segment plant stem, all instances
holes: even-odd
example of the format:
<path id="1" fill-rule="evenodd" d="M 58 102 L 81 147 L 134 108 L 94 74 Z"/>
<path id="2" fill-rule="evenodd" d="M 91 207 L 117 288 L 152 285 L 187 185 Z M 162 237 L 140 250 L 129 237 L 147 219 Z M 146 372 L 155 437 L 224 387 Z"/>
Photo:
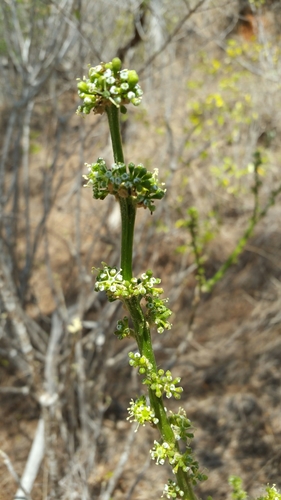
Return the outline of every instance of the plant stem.
<path id="1" fill-rule="evenodd" d="M 109 126 L 112 144 L 114 161 L 117 163 L 119 162 L 124 163 L 124 157 L 121 138 L 119 120 L 119 110 L 115 105 L 110 105 L 106 107 L 106 111 L 108 119 Z"/>
<path id="2" fill-rule="evenodd" d="M 121 242 L 121 264 L 122 274 L 125 280 L 130 280 L 133 276 L 132 267 L 133 249 L 134 227 L 136 212 L 136 208 L 131 197 L 125 198 L 119 197 L 121 216 L 122 231 Z M 157 366 L 153 350 L 150 330 L 138 298 L 134 297 L 123 300 L 131 316 L 133 322 L 136 339 L 140 354 L 145 356 L 151 363 L 155 371 L 157 371 Z M 163 441 L 173 445 L 179 450 L 178 444 L 175 439 L 174 433 L 169 422 L 162 397 L 158 398 L 153 390 L 149 389 L 150 406 L 154 409 L 155 417 L 159 420 L 157 425 Z M 114 161 L 117 163 L 124 163 L 124 157 L 120 132 L 119 117 L 119 110 L 116 106 L 112 105 L 106 108 L 112 143 Z M 179 485 L 184 493 L 183 500 L 196 500 L 189 475 L 179 468 L 176 477 Z"/>
<path id="3" fill-rule="evenodd" d="M 150 332 L 150 330 L 145 319 L 144 314 L 137 298 L 136 297 L 125 301 L 132 318 L 137 341 L 140 354 L 145 356 L 152 364 L 156 371 L 157 367 L 153 350 Z M 158 420 L 157 427 L 163 440 L 164 441 L 170 444 L 174 444 L 179 451 L 178 443 L 175 440 L 174 434 L 169 422 L 162 398 L 158 398 L 153 390 L 149 389 L 149 397 L 151 406 L 154 410 L 155 416 Z M 183 500 L 196 500 L 196 498 L 190 480 L 185 472 L 180 468 L 176 474 L 177 482 L 184 493 Z"/>
<path id="4" fill-rule="evenodd" d="M 122 232 L 121 237 L 121 265 L 120 265 L 124 279 L 129 281 L 133 277 L 132 268 L 133 244 L 134 228 L 136 213 L 136 209 L 130 197 L 126 198 L 120 198 L 119 201 L 120 205 Z M 114 161 L 117 163 L 124 163 L 124 157 L 121 138 L 119 120 L 119 110 L 116 106 L 112 105 L 106 107 L 107 114 L 112 144 Z"/>
<path id="5" fill-rule="evenodd" d="M 156 372 L 157 367 L 152 345 L 150 330 L 144 316 L 144 314 L 137 298 L 133 298 L 126 301 L 126 305 L 131 315 L 136 335 L 136 339 L 140 354 L 145 356 L 153 366 L 153 367 Z M 149 390 L 149 396 L 151 404 L 154 409 L 156 418 L 159 420 L 158 427 L 164 440 L 170 443 L 174 442 L 174 435 L 169 423 L 167 417 L 162 398 L 158 398 L 153 390 Z"/>
<path id="6" fill-rule="evenodd" d="M 136 214 L 136 209 L 132 202 L 131 197 L 125 199 L 123 198 L 120 199 L 120 207 L 122 228 L 121 241 L 121 265 L 120 265 L 124 279 L 130 281 L 133 276 L 132 268 L 133 248 L 134 227 Z"/>

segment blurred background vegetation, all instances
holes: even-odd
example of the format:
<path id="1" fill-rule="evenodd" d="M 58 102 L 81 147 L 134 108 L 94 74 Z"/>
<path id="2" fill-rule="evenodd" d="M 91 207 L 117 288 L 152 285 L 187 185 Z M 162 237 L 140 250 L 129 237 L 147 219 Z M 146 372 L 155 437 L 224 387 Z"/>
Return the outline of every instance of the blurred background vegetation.
<path id="1" fill-rule="evenodd" d="M 125 441 L 130 425 L 125 422 L 127 405 L 138 389 L 139 381 L 132 377 L 126 362 L 133 343 L 121 344 L 111 335 L 122 312 L 117 303 L 107 304 L 103 295 L 94 293 L 94 277 L 90 269 L 102 260 L 113 266 L 119 264 L 119 215 L 115 200 L 93 201 L 90 190 L 83 190 L 84 166 L 100 157 L 113 162 L 106 119 L 92 114 L 84 119 L 74 114 L 79 104 L 75 80 L 87 73 L 87 67 L 120 56 L 125 67 L 137 69 L 144 92 L 143 104 L 121 117 L 126 161 L 141 162 L 149 169 L 159 168 L 159 179 L 166 183 L 167 194 L 153 216 L 145 212 L 138 214 L 135 253 L 135 274 L 150 268 L 161 278 L 172 309 L 178 314 L 173 318 L 175 333 L 154 338 L 159 357 L 170 368 L 177 359 L 186 371 L 187 407 L 194 416 L 196 426 L 210 429 L 194 443 L 206 469 L 215 469 L 214 479 L 202 486 L 201 497 L 211 494 L 225 498 L 228 483 L 220 481 L 230 474 L 245 473 L 250 489 L 266 481 L 281 482 L 280 457 L 272 444 L 281 434 L 281 426 L 265 439 L 266 418 L 257 402 L 259 378 L 253 366 L 261 369 L 260 360 L 269 342 L 264 326 L 260 333 L 260 351 L 248 346 L 247 355 L 234 343 L 220 366 L 213 355 L 239 325 L 248 323 L 250 339 L 266 318 L 276 318 L 280 309 L 280 235 L 281 87 L 281 3 L 273 0 L 153 0 L 118 2 L 110 0 L 4 0 L 0 5 L 0 105 L 1 109 L 0 210 L 0 369 L 3 376 L 3 432 L 7 452 L 21 476 L 39 415 L 45 422 L 45 456 L 31 498 L 81 499 L 159 498 L 166 471 L 151 472 L 145 459 L 150 445 L 140 437 Z M 245 374 L 228 382 L 239 399 L 228 403 L 231 417 L 214 415 L 214 402 L 202 388 L 211 387 L 211 394 L 226 381 L 228 368 L 221 374 L 218 366 L 231 367 L 229 360 L 236 359 L 235 373 Z M 246 420 L 252 416 L 255 431 L 251 439 L 266 443 L 260 448 L 232 455 L 233 443 L 223 437 L 235 429 L 224 422 L 236 422 L 245 443 Z M 210 280 L 221 268 L 245 233 L 253 239 L 243 240 L 244 251 L 212 293 L 201 293 L 201 279 Z M 280 383 L 275 387 L 277 365 L 268 354 L 268 369 L 278 396 L 264 403 L 274 408 L 281 399 Z M 15 484 L 5 474 L 3 500 L 14 494 Z M 280 332 L 273 330 L 269 352 L 278 352 Z M 254 389 L 247 387 L 245 401 L 240 394 L 252 373 Z M 219 448 L 212 456 L 213 444 L 208 440 L 213 432 Z M 17 450 L 16 436 L 29 435 Z M 130 456 L 130 467 L 120 464 L 119 458 Z M 196 213 L 195 232 L 192 236 L 190 217 Z M 207 428 L 214 419 L 225 427 Z M 203 417 L 207 408 L 212 415 L 207 425 Z M 250 481 L 251 470 L 263 472 Z M 187 406 L 189 396 L 200 401 Z M 204 360 L 193 361 L 202 350 Z M 23 429 L 19 430 L 19 419 L 25 419 Z M 250 363 L 252 353 L 258 366 Z M 274 470 L 272 455 L 279 466 Z M 237 334 L 245 342 L 244 331 Z M 268 467 L 261 460 L 266 455 Z M 147 429 L 147 440 L 153 432 Z"/>

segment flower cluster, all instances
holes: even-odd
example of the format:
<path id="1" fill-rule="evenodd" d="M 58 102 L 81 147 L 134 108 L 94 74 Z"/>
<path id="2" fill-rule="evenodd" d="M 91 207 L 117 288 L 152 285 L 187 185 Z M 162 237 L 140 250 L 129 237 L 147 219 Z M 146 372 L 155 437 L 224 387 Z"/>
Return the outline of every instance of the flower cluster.
<path id="1" fill-rule="evenodd" d="M 170 443 L 164 442 L 161 444 L 154 440 L 154 447 L 150 452 L 152 460 L 155 460 L 157 465 L 164 465 L 166 458 L 173 467 L 173 472 L 175 475 L 180 467 L 184 472 L 192 472 L 191 465 L 194 469 L 194 464 L 198 466 L 197 462 L 194 462 L 190 452 L 190 449 L 188 448 L 185 453 L 181 454 L 176 447 L 174 443 Z"/>
<path id="2" fill-rule="evenodd" d="M 146 377 L 143 381 L 143 383 L 149 386 L 155 393 L 158 398 L 162 397 L 163 392 L 167 398 L 175 397 L 175 399 L 180 399 L 183 388 L 175 386 L 181 381 L 180 377 L 173 378 L 171 373 L 168 369 L 165 373 L 163 369 L 159 369 L 157 373 L 153 371 L 149 371 L 146 375 Z"/>
<path id="3" fill-rule="evenodd" d="M 149 172 L 142 164 L 135 165 L 134 163 L 129 163 L 127 167 L 124 163 L 113 164 L 112 168 L 108 168 L 105 162 L 102 158 L 98 158 L 97 162 L 92 164 L 86 164 L 89 170 L 88 174 L 83 176 L 87 181 L 85 187 L 91 187 L 93 190 L 93 195 L 95 199 L 103 199 L 109 194 L 114 195 L 117 199 L 131 197 L 137 207 L 149 208 L 152 213 L 155 209 L 154 200 L 158 200 L 163 198 L 165 191 L 158 185 L 158 170 L 155 168 L 153 173 Z"/>
<path id="4" fill-rule="evenodd" d="M 142 396 L 135 401 L 131 400 L 130 405 L 128 409 L 129 417 L 126 419 L 132 422 L 136 422 L 140 425 L 144 425 L 148 422 L 153 425 L 157 425 L 159 421 L 155 416 L 155 412 L 146 402 L 145 396 Z"/>
<path id="5" fill-rule="evenodd" d="M 164 393 L 167 398 L 171 398 L 173 395 L 176 399 L 180 399 L 180 395 L 183 391 L 183 387 L 175 387 L 181 381 L 180 377 L 173 378 L 171 373 L 168 369 L 165 373 L 163 369 L 160 369 L 156 372 L 151 364 L 147 358 L 143 355 L 141 357 L 140 353 L 134 353 L 130 352 L 129 355 L 130 360 L 129 363 L 132 367 L 138 368 L 139 373 L 146 376 L 143 381 L 143 384 L 148 385 L 155 393 L 159 399 Z"/>
<path id="6" fill-rule="evenodd" d="M 130 351 L 128 355 L 130 359 L 129 362 L 130 366 L 137 368 L 140 374 L 145 374 L 152 370 L 153 366 L 150 362 L 145 356 L 141 356 L 139 352 L 134 353 Z"/>
<path id="7" fill-rule="evenodd" d="M 106 291 L 109 301 L 113 301 L 124 296 L 129 296 L 126 285 L 127 282 L 124 282 L 123 277 L 121 273 L 122 270 L 119 271 L 115 268 L 108 267 L 105 263 L 101 263 L 103 264 L 103 269 L 98 269 L 98 274 L 96 279 L 95 290 L 98 291 Z M 93 270 L 97 270 L 94 267 Z"/>
<path id="8" fill-rule="evenodd" d="M 121 105 L 121 111 L 126 112 L 122 107 L 126 104 L 131 103 L 137 107 L 141 102 L 143 91 L 138 83 L 139 78 L 135 70 L 120 69 L 122 64 L 120 58 L 115 58 L 106 64 L 102 62 L 97 66 L 89 68 L 87 79 L 84 75 L 83 80 L 78 79 L 78 95 L 83 100 L 83 104 L 79 106 L 77 112 L 80 113 L 89 114 L 92 109 L 95 114 L 102 114 L 107 106 L 114 105 L 119 108 Z"/>
<path id="9" fill-rule="evenodd" d="M 174 450 L 175 446 L 172 442 L 171 444 L 164 442 L 161 444 L 154 440 L 154 446 L 152 450 L 150 450 L 150 454 L 153 461 L 154 459 L 157 465 L 164 465 L 166 459 L 173 455 Z"/>
<path id="10" fill-rule="evenodd" d="M 154 278 L 151 271 L 142 274 L 140 278 L 133 278 L 129 281 L 123 279 L 122 271 L 108 266 L 103 262 L 103 268 L 98 270 L 95 287 L 95 291 L 106 291 L 109 301 L 114 301 L 117 299 L 127 299 L 138 296 L 145 299 L 147 310 L 147 320 L 150 324 L 155 323 L 158 333 L 162 333 L 166 329 L 170 329 L 171 325 L 166 319 L 173 313 L 165 305 L 166 299 L 160 299 L 159 295 L 163 293 L 163 289 L 156 286 L 162 281 L 158 278 Z M 134 336 L 134 332 L 129 328 L 128 319 L 125 315 L 123 319 L 118 321 L 116 329 L 114 333 L 120 339 L 130 336 Z"/>
<path id="11" fill-rule="evenodd" d="M 155 298 L 151 296 L 146 296 L 146 306 L 148 310 L 147 319 L 150 324 L 155 323 L 157 327 L 157 332 L 161 334 L 166 328 L 167 330 L 171 329 L 171 323 L 167 320 L 173 312 L 168 308 L 164 304 L 168 302 L 168 299 L 163 299 Z"/>
<path id="12" fill-rule="evenodd" d="M 116 268 L 112 268 L 103 263 L 103 269 L 98 269 L 98 273 L 95 286 L 96 291 L 106 291 L 110 301 L 123 298 L 129 298 L 135 296 L 139 296 L 144 297 L 148 295 L 154 297 L 156 297 L 162 293 L 163 293 L 163 289 L 154 287 L 161 282 L 161 280 L 153 277 L 150 271 L 142 274 L 140 278 L 133 278 L 129 281 L 123 279 L 122 270 L 117 270 Z"/>
<path id="13" fill-rule="evenodd" d="M 164 496 L 169 499 L 178 499 L 183 497 L 184 495 L 184 493 L 177 484 L 177 483 L 171 480 L 168 480 L 168 482 L 165 486 L 163 492 L 163 496 L 162 494 L 161 498 L 164 498 Z"/>
<path id="14" fill-rule="evenodd" d="M 177 415 L 171 412 L 171 414 L 168 418 L 175 436 L 175 438 L 177 441 L 181 439 L 185 441 L 188 439 L 192 439 L 194 436 L 192 432 L 190 432 L 191 427 L 191 423 L 189 419 L 186 417 L 186 413 L 184 409 L 183 408 L 179 408 Z"/>
<path id="15" fill-rule="evenodd" d="M 173 473 L 176 474 L 180 468 L 185 472 L 187 472 L 192 481 L 193 485 L 197 484 L 197 481 L 202 481 L 206 479 L 205 475 L 199 472 L 199 465 L 197 461 L 193 459 L 189 446 L 184 453 L 180 453 L 180 452 L 174 443 L 163 442 L 162 444 L 154 440 L 154 445 L 150 452 L 152 460 L 156 460 L 155 461 L 157 465 L 164 465 L 166 458 L 172 467 Z"/>
<path id="16" fill-rule="evenodd" d="M 123 319 L 118 320 L 116 327 L 116 329 L 114 333 L 120 341 L 121 339 L 128 337 L 134 337 L 134 332 L 129 326 L 129 320 L 127 316 L 124 316 Z"/>

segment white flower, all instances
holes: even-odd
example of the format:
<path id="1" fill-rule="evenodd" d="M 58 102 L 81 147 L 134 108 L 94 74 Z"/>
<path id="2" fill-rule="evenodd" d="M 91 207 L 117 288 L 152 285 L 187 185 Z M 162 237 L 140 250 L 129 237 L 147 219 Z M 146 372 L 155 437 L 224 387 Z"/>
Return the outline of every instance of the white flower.
<path id="1" fill-rule="evenodd" d="M 73 334 L 77 333 L 82 330 L 82 325 L 81 321 L 79 317 L 74 317 L 72 321 L 68 326 L 67 328 L 69 332 Z"/>
<path id="2" fill-rule="evenodd" d="M 128 78 L 128 71 L 129 70 L 125 69 L 121 71 L 120 72 L 120 76 L 121 80 L 125 80 L 125 82 Z"/>
<path id="3" fill-rule="evenodd" d="M 113 85 L 110 89 L 110 93 L 114 95 L 118 94 L 118 90 L 117 87 Z"/>
<path id="4" fill-rule="evenodd" d="M 111 85 L 115 83 L 115 78 L 112 76 L 110 76 L 110 77 L 106 79 L 106 83 L 110 84 Z"/>

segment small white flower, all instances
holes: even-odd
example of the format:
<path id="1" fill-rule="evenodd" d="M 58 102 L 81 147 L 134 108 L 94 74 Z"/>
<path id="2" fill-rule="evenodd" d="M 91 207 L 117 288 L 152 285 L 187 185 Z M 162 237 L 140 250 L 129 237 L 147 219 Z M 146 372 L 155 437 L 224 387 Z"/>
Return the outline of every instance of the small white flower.
<path id="1" fill-rule="evenodd" d="M 115 82 L 115 78 L 112 76 L 110 76 L 110 77 L 106 79 L 106 83 L 110 85 L 114 84 Z"/>
<path id="2" fill-rule="evenodd" d="M 118 94 L 118 90 L 117 87 L 113 85 L 110 89 L 110 93 L 114 95 Z"/>
<path id="3" fill-rule="evenodd" d="M 121 80 L 125 81 L 128 80 L 128 71 L 129 70 L 125 69 L 121 71 L 120 72 L 120 76 Z"/>
<path id="4" fill-rule="evenodd" d="M 136 106 L 138 106 L 141 102 L 141 98 L 135 98 L 131 100 L 132 104 Z"/>
<path id="5" fill-rule="evenodd" d="M 102 66 L 100 65 L 95 66 L 94 68 L 91 69 L 95 70 L 92 72 L 97 73 L 98 73 L 102 70 Z"/>

